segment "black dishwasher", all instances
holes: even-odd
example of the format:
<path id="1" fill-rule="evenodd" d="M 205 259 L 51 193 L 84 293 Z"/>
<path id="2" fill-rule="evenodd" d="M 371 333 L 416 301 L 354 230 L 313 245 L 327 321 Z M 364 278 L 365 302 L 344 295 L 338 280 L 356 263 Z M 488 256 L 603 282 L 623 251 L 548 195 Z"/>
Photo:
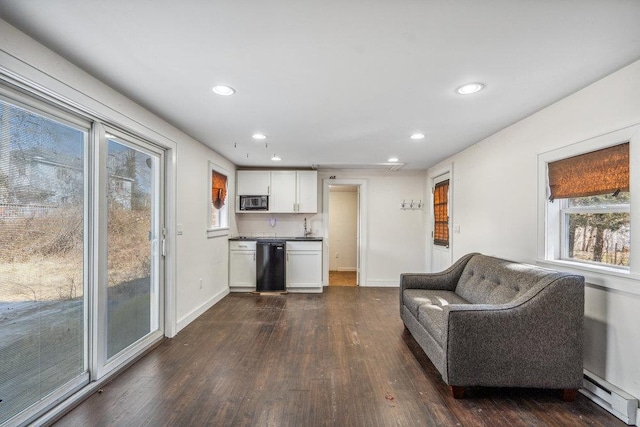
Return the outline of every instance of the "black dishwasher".
<path id="1" fill-rule="evenodd" d="M 256 292 L 285 291 L 285 241 L 281 240 L 262 239 L 257 241 L 256 266 Z"/>

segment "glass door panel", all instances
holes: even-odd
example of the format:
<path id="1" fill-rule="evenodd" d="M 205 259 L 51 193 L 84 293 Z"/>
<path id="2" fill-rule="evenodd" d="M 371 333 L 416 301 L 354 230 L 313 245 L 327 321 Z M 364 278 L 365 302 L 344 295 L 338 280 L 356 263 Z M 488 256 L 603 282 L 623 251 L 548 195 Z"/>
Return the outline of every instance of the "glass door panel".
<path id="1" fill-rule="evenodd" d="M 108 182 L 107 197 L 108 224 L 107 237 L 106 348 L 106 356 L 108 360 L 160 328 L 159 248 L 160 228 L 159 202 L 160 186 L 160 154 L 149 151 L 120 138 L 107 138 L 107 178 Z"/>
<path id="2" fill-rule="evenodd" d="M 88 136 L 88 127 L 21 107 L 12 102 L 0 101 L 0 425 L 25 409 L 42 402 L 71 381 L 88 381 L 86 305 L 87 299 L 84 262 L 86 249 L 85 212 L 86 155 Z"/>

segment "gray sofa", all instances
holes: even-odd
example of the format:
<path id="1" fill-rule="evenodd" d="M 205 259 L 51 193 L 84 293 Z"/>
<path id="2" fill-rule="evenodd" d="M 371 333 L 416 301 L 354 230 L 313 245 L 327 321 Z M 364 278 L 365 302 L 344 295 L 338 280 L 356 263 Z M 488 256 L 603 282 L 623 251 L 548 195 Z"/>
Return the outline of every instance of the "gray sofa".
<path id="1" fill-rule="evenodd" d="M 468 254 L 460 259 L 448 269 L 439 273 L 402 274 L 400 280 L 400 314 L 405 326 L 436 367 L 455 398 L 463 398 L 465 386 L 522 387 L 560 389 L 564 400 L 573 400 L 582 384 L 583 370 L 583 353 L 584 280 L 582 276 L 573 275 L 478 254 Z"/>

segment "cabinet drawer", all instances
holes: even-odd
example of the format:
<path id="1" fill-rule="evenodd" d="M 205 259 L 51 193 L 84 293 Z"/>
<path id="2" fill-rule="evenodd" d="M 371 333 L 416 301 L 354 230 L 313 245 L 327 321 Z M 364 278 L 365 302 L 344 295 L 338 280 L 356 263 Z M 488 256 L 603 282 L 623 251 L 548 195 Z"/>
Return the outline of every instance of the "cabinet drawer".
<path id="1" fill-rule="evenodd" d="M 322 251 L 322 241 L 292 241 L 286 240 L 286 251 Z"/>
<path id="2" fill-rule="evenodd" d="M 256 241 L 229 241 L 229 250 L 248 250 L 255 251 L 256 249 Z"/>

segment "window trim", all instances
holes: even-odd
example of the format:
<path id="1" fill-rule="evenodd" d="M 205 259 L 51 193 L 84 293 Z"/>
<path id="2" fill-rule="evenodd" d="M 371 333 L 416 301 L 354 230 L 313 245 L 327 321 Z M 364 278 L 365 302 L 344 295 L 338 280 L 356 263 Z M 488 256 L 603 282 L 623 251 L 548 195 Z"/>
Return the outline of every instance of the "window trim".
<path id="1" fill-rule="evenodd" d="M 640 169 L 634 168 L 634 164 L 640 164 L 640 150 L 636 149 L 640 144 L 640 122 L 627 127 L 623 128 L 543 153 L 538 154 L 538 204 L 537 227 L 537 253 L 536 262 L 541 265 L 585 276 L 588 283 L 598 286 L 627 292 L 640 296 L 640 288 L 637 284 L 640 280 L 640 249 L 631 251 L 629 269 L 624 269 L 578 262 L 562 259 L 560 252 L 560 232 L 559 223 L 561 216 L 559 199 L 554 204 L 548 201 L 547 163 L 630 141 L 630 166 L 631 198 L 640 200 L 640 185 L 633 185 L 640 182 Z M 630 223 L 640 224 L 640 209 L 634 209 L 633 203 L 630 208 Z M 640 248 L 640 235 L 632 226 L 630 238 L 631 246 Z M 555 225 L 556 233 L 547 236 L 547 228 Z"/>
<path id="2" fill-rule="evenodd" d="M 208 163 L 208 183 L 207 190 L 208 194 L 207 198 L 208 202 L 207 209 L 207 238 L 211 238 L 228 236 L 230 232 L 230 211 L 229 206 L 230 194 L 229 190 L 230 186 L 230 174 L 226 169 L 210 161 Z M 227 177 L 227 200 L 225 204 L 226 209 L 223 213 L 226 225 L 218 227 L 213 227 L 211 223 L 212 211 L 212 204 L 213 202 L 212 197 L 212 171 Z"/>

